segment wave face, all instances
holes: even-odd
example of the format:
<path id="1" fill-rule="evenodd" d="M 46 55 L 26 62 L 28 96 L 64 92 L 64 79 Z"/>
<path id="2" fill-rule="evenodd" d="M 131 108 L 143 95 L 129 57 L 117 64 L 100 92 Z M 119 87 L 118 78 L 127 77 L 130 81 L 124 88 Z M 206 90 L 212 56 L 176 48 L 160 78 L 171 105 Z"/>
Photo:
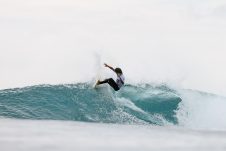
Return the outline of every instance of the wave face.
<path id="1" fill-rule="evenodd" d="M 191 90 L 174 90 L 164 85 L 154 86 L 149 84 L 131 85 L 126 85 L 119 92 L 114 92 L 108 85 L 104 85 L 94 90 L 91 83 L 79 83 L 79 84 L 57 85 L 43 85 L 12 89 L 2 90 L 0 92 L 0 116 L 3 118 L 30 119 L 39 120 L 64 120 L 88 122 L 105 123 L 136 124 L 148 124 L 164 126 L 171 125 L 176 125 L 193 129 L 218 130 L 226 130 L 226 118 L 222 115 L 226 115 L 226 98 L 202 92 Z"/>
<path id="2" fill-rule="evenodd" d="M 165 86 L 159 86 L 155 87 L 147 84 L 135 86 L 131 85 L 127 85 L 117 92 L 113 92 L 108 86 L 100 87 L 96 89 L 92 88 L 91 84 L 87 83 L 78 83 L 80 84 L 58 85 L 54 86 L 50 85 L 44 85 L 12 89 L 4 90 L 0 91 L 0 116 L 8 118 L 31 119 L 41 120 L 45 119 L 58 120 L 69 120 L 89 122 L 114 123 L 151 124 L 161 125 L 170 124 L 177 124 L 178 120 L 176 116 L 176 111 L 181 100 L 175 91 Z"/>

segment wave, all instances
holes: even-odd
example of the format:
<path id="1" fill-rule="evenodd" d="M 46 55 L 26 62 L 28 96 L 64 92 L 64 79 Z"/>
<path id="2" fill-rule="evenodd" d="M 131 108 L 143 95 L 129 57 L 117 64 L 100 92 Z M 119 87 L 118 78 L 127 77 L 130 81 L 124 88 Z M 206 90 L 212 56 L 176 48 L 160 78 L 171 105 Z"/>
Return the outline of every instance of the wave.
<path id="1" fill-rule="evenodd" d="M 108 87 L 101 87 L 97 89 L 93 89 L 90 83 L 78 83 L 80 84 L 56 85 L 43 85 L 12 89 L 4 90 L 0 91 L 0 116 L 9 118 L 32 119 L 70 120 L 92 122 L 117 123 L 148 123 L 160 125 L 167 123 L 177 123 L 177 119 L 175 115 L 175 112 L 181 99 L 177 96 L 175 91 L 165 86 L 154 87 L 150 85 L 141 85 L 139 86 L 127 85 L 118 92 L 114 92 Z"/>
<path id="2" fill-rule="evenodd" d="M 166 125 L 177 125 L 191 128 L 222 129 L 226 129 L 226 121 L 223 117 L 226 113 L 225 109 L 226 105 L 226 98 L 197 91 L 189 90 L 175 90 L 165 85 L 154 86 L 149 84 L 129 85 L 124 86 L 120 91 L 116 92 L 106 85 L 95 89 L 94 90 L 91 83 L 77 83 L 79 84 L 55 85 L 41 85 L 22 88 L 9 89 L 0 91 L 0 117 L 5 118 L 32 119 L 37 120 L 67 120 L 89 122 L 131 124 L 149 124 L 165 126 Z"/>

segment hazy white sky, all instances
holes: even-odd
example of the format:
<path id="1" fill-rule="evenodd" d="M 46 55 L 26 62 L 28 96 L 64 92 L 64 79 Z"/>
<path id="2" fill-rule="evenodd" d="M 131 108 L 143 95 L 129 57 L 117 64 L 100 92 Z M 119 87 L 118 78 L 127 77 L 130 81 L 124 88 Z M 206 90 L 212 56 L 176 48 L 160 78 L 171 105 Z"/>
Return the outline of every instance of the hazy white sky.
<path id="1" fill-rule="evenodd" d="M 128 82 L 165 82 L 185 88 L 191 88 L 226 95 L 226 72 L 225 68 L 226 60 L 226 1 L 222 0 L 107 0 L 19 0 L 0 0 L 0 85 L 1 89 L 13 87 L 24 86 L 36 84 L 51 84 L 81 82 L 89 80 L 96 74 L 96 53 L 101 53 L 102 62 L 108 62 L 111 64 L 122 67 L 126 76 Z"/>

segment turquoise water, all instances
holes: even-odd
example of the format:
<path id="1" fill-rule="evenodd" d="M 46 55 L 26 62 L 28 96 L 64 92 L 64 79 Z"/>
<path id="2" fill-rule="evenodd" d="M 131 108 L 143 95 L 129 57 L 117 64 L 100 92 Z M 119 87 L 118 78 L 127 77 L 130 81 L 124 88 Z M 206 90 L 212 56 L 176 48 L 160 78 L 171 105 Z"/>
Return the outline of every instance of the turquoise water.
<path id="1" fill-rule="evenodd" d="M 77 83 L 79 84 L 57 85 L 43 85 L 3 90 L 0 91 L 0 116 L 5 118 L 28 119 L 42 120 L 46 119 L 55 120 L 64 120 L 88 122 L 107 123 L 119 123 L 142 124 L 148 124 L 163 125 L 167 123 L 170 124 L 177 124 L 178 122 L 176 115 L 179 103 L 182 101 L 176 91 L 164 85 L 158 86 L 153 86 L 148 84 L 138 85 L 127 85 L 117 92 L 114 92 L 110 87 L 106 86 L 93 89 L 91 83 Z"/>

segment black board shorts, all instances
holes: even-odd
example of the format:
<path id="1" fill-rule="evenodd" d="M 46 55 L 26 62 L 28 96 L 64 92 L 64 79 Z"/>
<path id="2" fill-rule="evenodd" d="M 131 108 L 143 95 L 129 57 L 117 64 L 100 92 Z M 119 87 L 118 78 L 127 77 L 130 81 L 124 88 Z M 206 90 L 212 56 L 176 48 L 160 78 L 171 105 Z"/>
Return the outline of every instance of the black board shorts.
<path id="1" fill-rule="evenodd" d="M 108 84 L 116 91 L 118 91 L 120 89 L 115 81 L 111 78 L 109 79 L 108 80 Z"/>
<path id="2" fill-rule="evenodd" d="M 115 81 L 111 78 L 110 78 L 108 79 L 107 79 L 101 82 L 98 83 L 100 84 L 107 83 L 116 91 L 118 91 L 120 89 Z"/>

